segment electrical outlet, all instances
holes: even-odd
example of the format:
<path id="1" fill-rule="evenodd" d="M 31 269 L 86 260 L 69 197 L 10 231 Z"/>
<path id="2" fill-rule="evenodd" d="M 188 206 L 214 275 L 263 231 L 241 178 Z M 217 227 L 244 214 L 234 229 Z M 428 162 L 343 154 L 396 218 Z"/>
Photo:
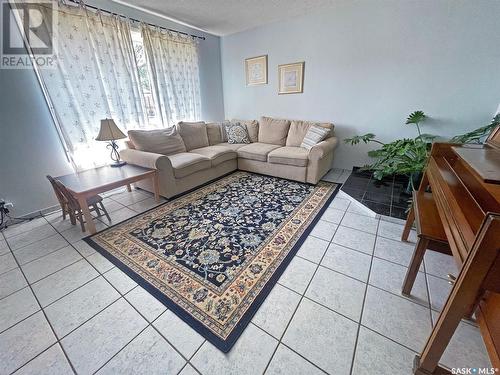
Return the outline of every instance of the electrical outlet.
<path id="1" fill-rule="evenodd" d="M 10 208 L 12 208 L 14 206 L 12 202 L 5 201 L 4 199 L 0 199 L 0 209 L 5 208 L 5 209 Z"/>

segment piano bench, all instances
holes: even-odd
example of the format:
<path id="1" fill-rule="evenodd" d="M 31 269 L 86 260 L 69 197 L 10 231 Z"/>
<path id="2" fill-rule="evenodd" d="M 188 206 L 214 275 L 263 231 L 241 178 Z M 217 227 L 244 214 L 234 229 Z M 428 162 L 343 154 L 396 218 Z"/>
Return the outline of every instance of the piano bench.
<path id="1" fill-rule="evenodd" d="M 446 235 L 441 221 L 439 215 L 437 207 L 433 198 L 432 193 L 426 192 L 413 192 L 413 203 L 408 216 L 402 236 L 402 241 L 407 241 L 413 222 L 415 222 L 418 239 L 413 253 L 412 258 L 403 283 L 402 294 L 406 295 L 410 295 L 414 283 L 424 256 L 426 250 L 428 249 L 448 254 L 452 254 L 446 239 Z"/>

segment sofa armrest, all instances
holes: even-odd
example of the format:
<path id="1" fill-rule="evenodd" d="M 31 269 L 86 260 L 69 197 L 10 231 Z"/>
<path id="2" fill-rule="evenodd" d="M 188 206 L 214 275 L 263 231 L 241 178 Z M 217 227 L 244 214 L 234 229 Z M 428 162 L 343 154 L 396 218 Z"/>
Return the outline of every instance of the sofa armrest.
<path id="1" fill-rule="evenodd" d="M 336 146 L 339 140 L 335 137 L 330 137 L 320 142 L 311 148 L 308 158 L 311 160 L 316 161 L 321 159 L 325 156 L 333 151 Z"/>
<path id="2" fill-rule="evenodd" d="M 160 154 L 152 153 L 138 150 L 134 149 L 125 149 L 120 152 L 121 159 L 128 163 L 140 166 L 146 168 L 158 169 L 159 170 L 172 169 L 171 163 L 167 156 Z"/>

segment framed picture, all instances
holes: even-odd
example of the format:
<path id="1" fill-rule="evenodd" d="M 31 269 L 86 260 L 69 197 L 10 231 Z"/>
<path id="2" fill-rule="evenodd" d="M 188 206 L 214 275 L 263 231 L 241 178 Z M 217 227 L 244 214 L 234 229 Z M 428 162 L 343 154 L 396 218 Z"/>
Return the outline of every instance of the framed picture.
<path id="1" fill-rule="evenodd" d="M 249 58 L 245 60 L 245 64 L 246 82 L 247 86 L 260 85 L 268 83 L 267 66 L 267 55 L 260 56 Z"/>
<path id="2" fill-rule="evenodd" d="M 297 62 L 299 63 L 284 64 L 278 66 L 279 85 L 279 89 L 278 94 L 284 94 L 301 93 L 303 92 L 304 70 L 304 62 Z"/>

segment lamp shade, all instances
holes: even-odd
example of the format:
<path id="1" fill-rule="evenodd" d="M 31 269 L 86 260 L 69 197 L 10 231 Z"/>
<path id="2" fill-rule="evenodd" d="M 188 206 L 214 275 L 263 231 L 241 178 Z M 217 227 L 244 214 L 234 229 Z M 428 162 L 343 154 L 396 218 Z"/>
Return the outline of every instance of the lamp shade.
<path id="1" fill-rule="evenodd" d="M 111 141 L 126 138 L 126 135 L 118 128 L 113 119 L 102 119 L 99 133 L 95 140 L 100 141 Z"/>

